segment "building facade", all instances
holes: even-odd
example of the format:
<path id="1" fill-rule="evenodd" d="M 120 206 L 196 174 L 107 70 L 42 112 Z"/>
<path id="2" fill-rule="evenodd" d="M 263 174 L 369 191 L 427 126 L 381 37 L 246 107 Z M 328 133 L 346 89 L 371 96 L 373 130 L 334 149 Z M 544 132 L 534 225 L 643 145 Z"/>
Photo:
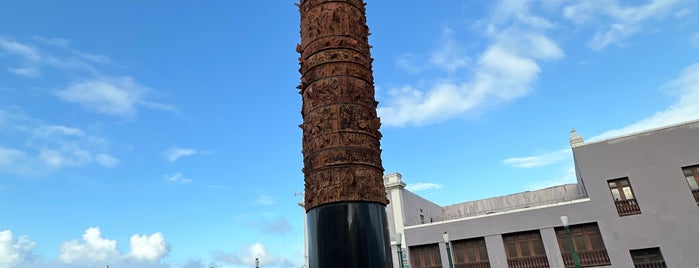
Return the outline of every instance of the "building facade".
<path id="1" fill-rule="evenodd" d="M 444 206 L 440 206 L 407 190 L 399 173 L 383 176 L 390 203 L 387 208 L 395 267 L 403 260 L 403 267 L 420 268 L 448 267 L 451 261 L 456 268 L 498 268 L 575 267 L 576 261 L 582 267 L 699 267 L 699 146 L 699 120 L 598 141 L 585 143 L 573 130 L 570 139 L 577 179 L 577 183 L 557 186 L 544 189 Z M 564 228 L 561 216 L 567 216 L 569 228 Z"/>

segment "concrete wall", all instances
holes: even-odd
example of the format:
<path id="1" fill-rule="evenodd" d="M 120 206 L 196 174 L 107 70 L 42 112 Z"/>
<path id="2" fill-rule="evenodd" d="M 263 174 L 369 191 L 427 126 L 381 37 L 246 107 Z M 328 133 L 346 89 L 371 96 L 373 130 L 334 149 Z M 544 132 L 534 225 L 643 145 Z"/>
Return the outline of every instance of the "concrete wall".
<path id="1" fill-rule="evenodd" d="M 491 267 L 506 267 L 506 258 L 501 234 L 538 229 L 541 234 L 551 267 L 561 267 L 562 260 L 553 228 L 561 226 L 559 216 L 568 215 L 571 225 L 596 222 L 598 226 L 612 265 L 607 267 L 634 267 L 628 250 L 655 247 L 660 248 L 668 267 L 699 267 L 699 226 L 699 207 L 694 200 L 681 168 L 687 166 L 699 164 L 699 120 L 689 123 L 597 142 L 584 144 L 573 148 L 576 170 L 579 182 L 578 187 L 563 186 L 563 197 L 586 192 L 588 197 L 569 201 L 548 203 L 531 207 L 521 206 L 521 202 L 546 200 L 551 192 L 537 191 L 487 199 L 448 206 L 443 209 L 405 190 L 404 195 L 404 208 L 406 223 L 404 240 L 407 246 L 439 243 L 444 262 L 447 256 L 441 234 L 448 232 L 452 241 L 485 236 Z M 619 216 L 606 181 L 628 177 L 642 214 L 626 216 Z M 448 215 L 473 215 L 437 222 L 411 225 L 409 219 L 416 217 L 417 208 L 422 208 L 425 214 L 446 211 Z M 500 207 L 516 207 L 490 214 L 473 213 Z"/>
<path id="2" fill-rule="evenodd" d="M 565 185 L 557 186 L 544 189 L 513 194 L 451 205 L 444 207 L 444 219 L 453 219 L 505 211 L 561 202 L 581 198 L 577 188 L 577 184 L 567 184 Z"/>
<path id="3" fill-rule="evenodd" d="M 597 208 L 596 215 L 600 230 L 614 267 L 632 267 L 629 249 L 659 247 L 669 267 L 699 267 L 699 226 L 699 207 L 694 200 L 681 168 L 686 166 L 699 164 L 699 122 L 695 122 L 583 145 L 573 149 L 578 166 L 579 174 L 584 181 L 588 195 L 594 202 Z M 628 178 L 642 214 L 619 217 L 606 181 L 624 177 Z"/>

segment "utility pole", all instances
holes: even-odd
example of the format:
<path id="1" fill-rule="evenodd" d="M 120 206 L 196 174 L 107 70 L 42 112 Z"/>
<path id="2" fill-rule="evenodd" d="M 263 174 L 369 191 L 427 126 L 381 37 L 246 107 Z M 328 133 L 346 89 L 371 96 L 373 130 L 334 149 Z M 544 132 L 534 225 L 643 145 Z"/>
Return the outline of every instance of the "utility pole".
<path id="1" fill-rule="evenodd" d="M 300 0 L 299 7 L 301 18 L 301 43 L 297 45 L 300 64 L 301 82 L 298 87 L 303 100 L 302 113 L 303 146 L 305 190 L 304 201 L 307 216 L 309 243 L 309 268 L 345 267 L 352 268 L 388 268 L 393 266 L 392 261 L 385 207 L 388 202 L 384 186 L 380 144 L 380 121 L 376 113 L 377 103 L 375 99 L 372 69 L 364 0 Z"/>

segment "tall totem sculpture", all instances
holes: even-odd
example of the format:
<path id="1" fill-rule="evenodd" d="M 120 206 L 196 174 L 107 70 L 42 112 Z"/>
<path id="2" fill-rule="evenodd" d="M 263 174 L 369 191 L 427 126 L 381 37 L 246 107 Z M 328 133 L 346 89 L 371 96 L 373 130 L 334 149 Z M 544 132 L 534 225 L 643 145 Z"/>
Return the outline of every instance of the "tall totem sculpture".
<path id="1" fill-rule="evenodd" d="M 383 182 L 380 142 L 380 122 L 376 112 L 377 102 L 374 97 L 374 90 L 368 28 L 366 22 L 364 0 L 300 0 L 299 6 L 301 17 L 301 43 L 296 47 L 299 54 L 301 81 L 299 87 L 303 102 L 302 113 L 303 146 L 305 189 L 305 207 L 307 214 L 309 245 L 309 264 L 311 268 L 334 268 L 338 267 L 365 268 L 392 268 L 392 263 L 385 207 L 388 202 Z"/>

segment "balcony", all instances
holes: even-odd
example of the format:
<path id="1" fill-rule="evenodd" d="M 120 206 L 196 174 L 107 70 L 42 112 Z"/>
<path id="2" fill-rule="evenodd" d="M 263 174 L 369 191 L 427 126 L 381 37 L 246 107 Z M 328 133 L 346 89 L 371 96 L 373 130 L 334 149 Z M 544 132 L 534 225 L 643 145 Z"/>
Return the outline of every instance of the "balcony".
<path id="1" fill-rule="evenodd" d="M 611 263 L 608 254 L 606 250 L 592 250 L 588 251 L 579 251 L 578 255 L 580 262 L 583 267 L 597 266 L 610 265 Z M 562 256 L 566 267 L 575 267 L 573 262 L 572 253 L 563 253 Z"/>
<path id="2" fill-rule="evenodd" d="M 619 216 L 623 216 L 637 214 L 641 214 L 641 211 L 635 199 L 628 199 L 626 200 L 615 200 L 615 203 Z"/>
<path id="3" fill-rule="evenodd" d="M 476 261 L 478 262 L 460 263 L 456 263 L 454 264 L 455 268 L 490 268 L 490 266 L 489 261 Z"/>
<path id="4" fill-rule="evenodd" d="M 692 190 L 692 191 L 694 198 L 698 205 L 699 205 L 699 189 L 696 189 Z"/>
<path id="5" fill-rule="evenodd" d="M 637 268 L 667 268 L 667 267 L 664 261 L 653 261 L 651 262 L 647 262 L 638 264 L 634 264 L 634 267 Z"/>
<path id="6" fill-rule="evenodd" d="M 508 267 L 511 268 L 550 268 L 547 257 L 545 256 L 535 256 L 531 257 L 525 257 L 508 259 Z"/>

